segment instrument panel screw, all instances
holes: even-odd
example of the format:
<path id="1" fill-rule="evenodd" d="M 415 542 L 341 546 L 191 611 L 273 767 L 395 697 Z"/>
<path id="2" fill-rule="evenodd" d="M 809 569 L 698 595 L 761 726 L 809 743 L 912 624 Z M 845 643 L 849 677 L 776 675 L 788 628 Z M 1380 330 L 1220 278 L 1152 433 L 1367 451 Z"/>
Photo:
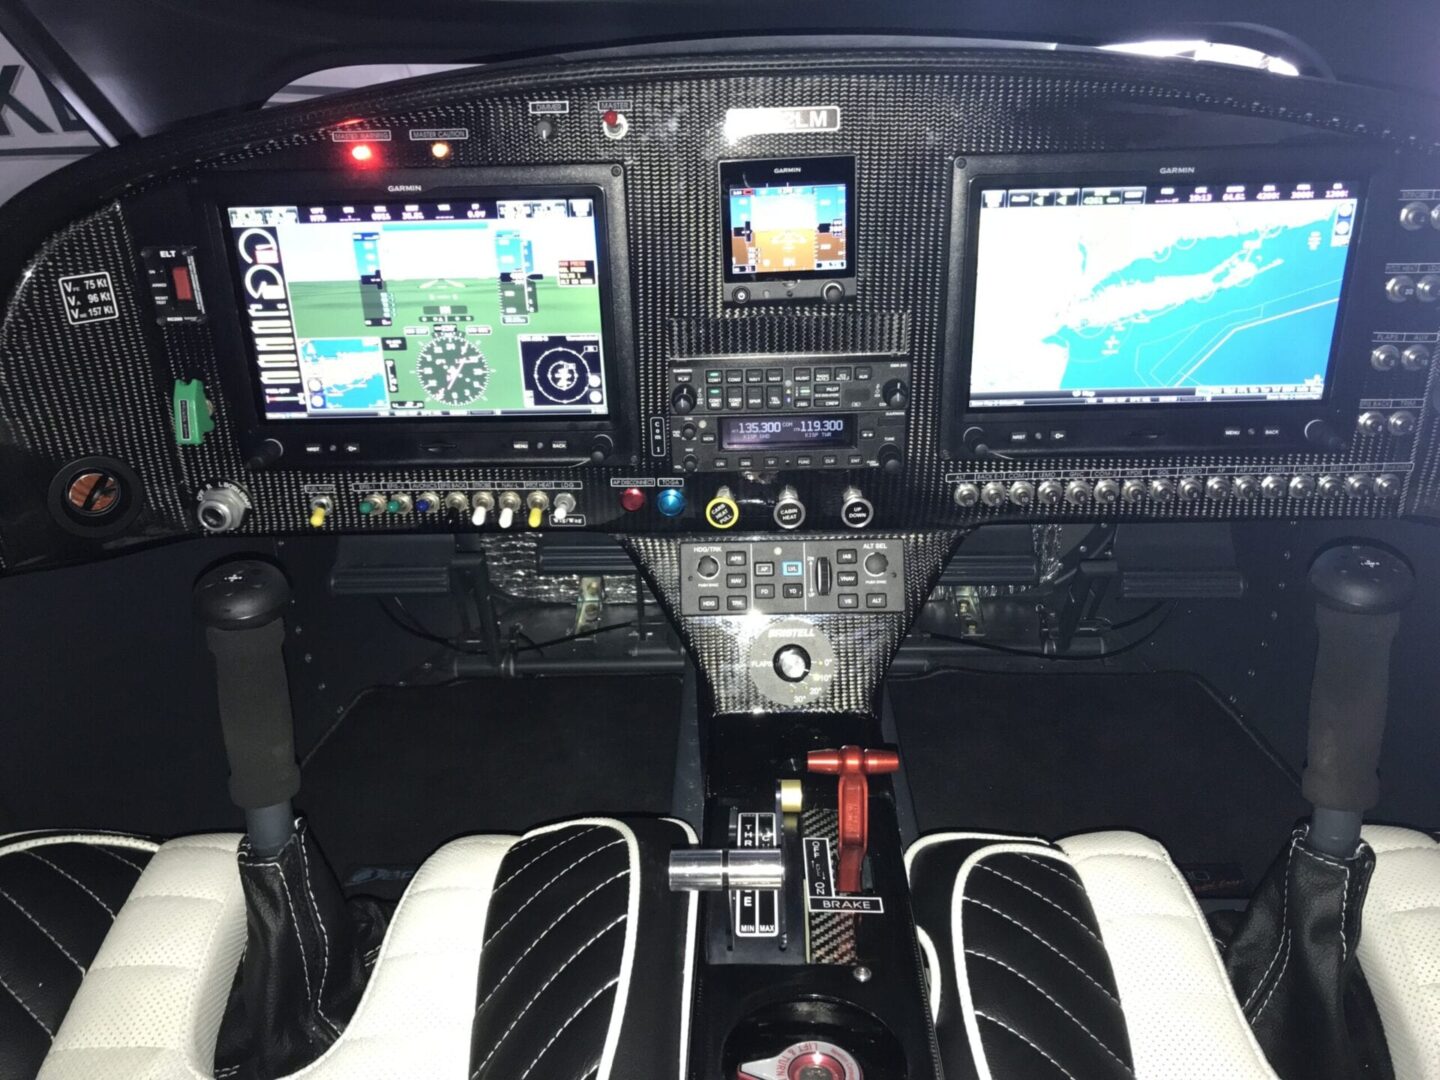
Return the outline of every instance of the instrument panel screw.
<path id="1" fill-rule="evenodd" d="M 856 981 L 863 984 L 869 982 L 874 975 L 870 968 L 860 965 L 852 969 L 852 975 Z"/>

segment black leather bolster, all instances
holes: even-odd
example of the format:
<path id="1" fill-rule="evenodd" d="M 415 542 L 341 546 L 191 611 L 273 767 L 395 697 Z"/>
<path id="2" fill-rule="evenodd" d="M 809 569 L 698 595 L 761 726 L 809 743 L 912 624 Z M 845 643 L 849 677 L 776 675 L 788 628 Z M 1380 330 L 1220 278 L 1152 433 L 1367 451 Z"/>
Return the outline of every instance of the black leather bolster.
<path id="1" fill-rule="evenodd" d="M 56 836 L 56 842 L 20 851 L 0 852 L 0 1077 L 26 1080 L 36 1075 L 89 967 L 152 853 L 138 848 L 68 841 Z"/>
<path id="2" fill-rule="evenodd" d="M 1068 1075 L 1073 1080 L 1120 1080 L 1134 1075 L 1123 1010 L 1095 916 L 1076 872 L 1054 846 L 1035 842 L 962 838 L 934 843 L 917 852 L 911 866 L 911 893 L 917 926 L 930 937 L 938 957 L 941 998 L 936 1025 L 947 1080 L 975 1080 L 982 1055 L 994 1080 L 1051 1080 Z M 972 1045 L 965 1013 L 973 1015 L 980 1046 Z M 960 942 L 954 938 L 953 909 L 960 903 Z M 969 1007 L 964 1006 L 959 979 L 966 979 Z M 1034 850 L 1015 852 L 1000 848 L 1018 843 Z"/>

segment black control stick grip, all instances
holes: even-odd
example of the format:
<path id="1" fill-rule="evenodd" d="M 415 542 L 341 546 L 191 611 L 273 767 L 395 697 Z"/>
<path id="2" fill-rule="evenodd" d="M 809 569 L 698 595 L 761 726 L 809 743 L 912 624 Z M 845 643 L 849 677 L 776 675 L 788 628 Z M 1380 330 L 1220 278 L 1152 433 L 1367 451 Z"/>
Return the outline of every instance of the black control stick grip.
<path id="1" fill-rule="evenodd" d="M 1378 764 L 1386 718 L 1391 645 L 1398 629 L 1400 614 L 1415 596 L 1415 578 L 1412 569 L 1399 555 L 1380 547 L 1356 543 L 1330 548 L 1318 557 L 1309 572 L 1310 588 L 1315 599 L 1319 646 L 1311 695 L 1308 757 L 1302 780 L 1305 797 L 1316 807 L 1357 813 L 1373 807 L 1379 799 Z"/>
<path id="2" fill-rule="evenodd" d="M 229 786 L 232 801 L 249 812 L 287 803 L 299 791 L 300 775 L 294 752 L 293 718 L 283 657 L 284 626 L 281 616 L 290 599 L 290 587 L 282 572 L 271 564 L 257 560 L 241 560 L 222 564 L 201 576 L 194 589 L 194 613 L 206 629 L 207 645 L 215 660 L 220 717 L 231 773 Z"/>

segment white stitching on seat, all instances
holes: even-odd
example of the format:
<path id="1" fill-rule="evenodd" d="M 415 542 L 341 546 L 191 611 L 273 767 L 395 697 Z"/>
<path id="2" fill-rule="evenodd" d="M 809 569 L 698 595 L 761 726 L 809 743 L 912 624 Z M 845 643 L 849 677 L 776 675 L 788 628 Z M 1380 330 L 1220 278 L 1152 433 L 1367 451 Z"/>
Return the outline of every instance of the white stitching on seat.
<path id="1" fill-rule="evenodd" d="M 476 1012 L 483 1008 L 530 952 L 568 915 L 578 908 L 584 901 L 612 883 L 628 876 L 631 871 L 627 868 L 602 882 L 577 900 L 551 922 L 521 954 L 500 978 L 481 1002 L 476 1007 Z"/>
<path id="2" fill-rule="evenodd" d="M 80 964 L 67 948 L 27 910 L 7 892 L 0 887 L 0 897 L 3 897 L 13 905 L 62 952 L 65 956 L 80 972 L 83 977 L 86 972 L 86 967 Z"/>
<path id="3" fill-rule="evenodd" d="M 1004 1029 L 1028 1045 L 1047 1060 L 1069 1080 L 1075 1080 L 1074 1076 L 1053 1057 L 1033 1041 L 1004 1022 L 986 1013 L 977 1010 L 975 1014 L 978 1018 L 986 1020 Z"/>
<path id="4" fill-rule="evenodd" d="M 1094 986 L 1100 990 L 1112 1001 L 1119 1005 L 1119 999 L 1081 965 L 1028 926 L 1004 911 L 974 897 L 964 896 L 961 901 L 982 907 L 1005 919 L 1035 939 L 1086 977 Z"/>
<path id="5" fill-rule="evenodd" d="M 42 1028 L 53 1043 L 54 1033 L 8 983 L 0 975 L 0 984 L 21 1006 L 28 1015 Z"/>
<path id="6" fill-rule="evenodd" d="M 59 866 L 32 850 L 27 850 L 20 853 L 29 856 L 41 862 L 68 880 L 82 890 L 104 909 L 113 921 L 116 915 L 115 911 L 108 906 L 96 893 L 72 875 Z"/>
<path id="7" fill-rule="evenodd" d="M 1103 948 L 1103 943 L 1097 934 L 1078 917 L 1050 898 L 1010 876 L 995 869 L 983 861 L 976 864 L 976 869 L 984 870 L 1032 894 L 1063 914 L 1078 926 L 1098 944 Z"/>
<path id="8" fill-rule="evenodd" d="M 613 847 L 625 845 L 626 841 L 622 838 L 593 850 L 582 856 L 544 884 L 530 897 L 524 902 L 491 934 L 487 935 L 486 947 L 527 907 L 542 895 L 548 888 L 567 874 L 581 863 L 594 856 Z"/>
<path id="9" fill-rule="evenodd" d="M 504 881 L 497 886 L 492 895 L 498 894 L 528 868 L 569 843 L 585 835 L 599 830 L 602 826 L 590 826 L 566 838 L 559 843 L 530 859 L 516 870 Z"/>
<path id="10" fill-rule="evenodd" d="M 138 872 L 143 872 L 144 867 L 120 855 L 116 852 L 105 846 L 94 845 L 94 849 L 100 851 L 121 862 Z"/>
<path id="11" fill-rule="evenodd" d="M 477 1080 L 481 1072 L 522 1018 L 551 984 L 586 950 L 608 932 L 626 921 L 626 915 L 621 915 L 579 947 L 567 960 L 556 969 L 516 1015 L 477 1067 L 472 1075 L 472 1080 Z"/>
<path id="12" fill-rule="evenodd" d="M 564 1021 L 531 1062 L 520 1076 L 519 1080 L 526 1080 L 545 1053 L 555 1043 L 566 1028 L 605 992 L 618 984 L 619 980 L 618 976 L 599 989 L 568 1018 Z"/>
<path id="13" fill-rule="evenodd" d="M 1019 855 L 1021 859 L 1060 877 L 1073 887 L 1083 892 L 1083 887 L 1077 879 L 1064 873 L 1057 867 L 1047 864 L 1056 861 L 1052 859 L 1046 860 L 1037 859 L 1030 855 Z"/>
<path id="14" fill-rule="evenodd" d="M 328 939 L 328 932 L 323 921 L 312 885 L 308 860 L 308 847 L 302 834 L 298 838 L 302 861 L 302 869 L 306 888 L 315 920 L 320 929 L 322 945 L 322 968 L 319 985 L 319 993 L 316 999 L 315 1007 L 317 1015 L 339 1037 L 340 1029 L 324 1012 L 323 1001 L 328 974 L 330 950 Z"/>
<path id="15" fill-rule="evenodd" d="M 1037 983 L 1004 961 L 990 954 L 974 949 L 966 949 L 966 954 L 997 964 L 1025 982 L 1042 995 L 1073 1022 L 1110 1056 L 1126 1070 L 1127 1075 L 1133 1076 L 1133 1070 L 1114 1051 L 1077 1017 Z"/>

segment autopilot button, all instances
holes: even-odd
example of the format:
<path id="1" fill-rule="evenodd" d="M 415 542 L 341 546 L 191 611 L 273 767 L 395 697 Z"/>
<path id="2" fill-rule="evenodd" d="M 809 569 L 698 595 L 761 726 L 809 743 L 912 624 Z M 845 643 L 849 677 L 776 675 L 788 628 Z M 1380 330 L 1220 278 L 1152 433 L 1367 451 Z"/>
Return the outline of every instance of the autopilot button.
<path id="1" fill-rule="evenodd" d="M 754 595 L 757 600 L 775 599 L 775 585 L 771 583 L 761 583 L 754 586 Z"/>
<path id="2" fill-rule="evenodd" d="M 781 567 L 781 575 L 785 577 L 803 577 L 803 563 L 798 560 L 790 560 L 782 562 Z"/>
<path id="3" fill-rule="evenodd" d="M 858 562 L 858 550 L 853 548 L 842 548 L 837 550 L 836 560 L 838 564 L 854 564 Z"/>
<path id="4" fill-rule="evenodd" d="M 799 583 L 783 584 L 783 597 L 787 599 L 796 599 L 803 598 L 803 585 Z"/>
<path id="5" fill-rule="evenodd" d="M 756 577 L 773 577 L 775 572 L 775 563 L 766 561 L 755 563 L 753 569 Z"/>
<path id="6" fill-rule="evenodd" d="M 705 612 L 718 611 L 720 607 L 720 597 L 716 595 L 706 595 L 700 597 L 698 605 L 700 611 Z"/>
<path id="7" fill-rule="evenodd" d="M 882 609 L 887 607 L 887 597 L 885 593 L 872 593 L 866 593 L 865 601 L 867 608 L 874 609 Z"/>
<path id="8" fill-rule="evenodd" d="M 727 610 L 734 612 L 742 612 L 748 610 L 749 606 L 749 602 L 748 597 L 741 595 L 731 595 L 726 598 L 726 604 Z"/>
<path id="9" fill-rule="evenodd" d="M 837 595 L 837 601 L 839 609 L 858 609 L 859 605 L 859 595 L 855 593 L 842 593 Z"/>
<path id="10" fill-rule="evenodd" d="M 725 553 L 725 561 L 727 566 L 745 566 L 747 562 L 747 552 L 743 549 L 728 549 Z"/>

